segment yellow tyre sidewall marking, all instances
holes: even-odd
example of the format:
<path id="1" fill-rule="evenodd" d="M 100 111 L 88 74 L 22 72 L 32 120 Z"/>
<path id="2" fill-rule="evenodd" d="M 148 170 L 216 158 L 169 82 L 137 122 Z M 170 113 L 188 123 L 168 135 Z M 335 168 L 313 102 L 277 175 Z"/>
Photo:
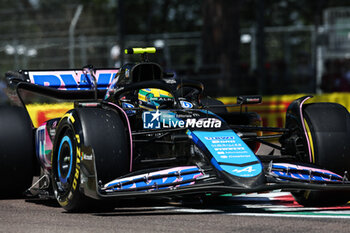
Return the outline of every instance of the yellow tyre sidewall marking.
<path id="1" fill-rule="evenodd" d="M 312 163 L 316 164 L 314 163 L 316 162 L 315 159 L 314 148 L 312 136 L 309 126 L 305 118 L 304 121 L 304 122 L 307 133 L 309 139 L 311 151 L 312 157 Z"/>
<path id="2" fill-rule="evenodd" d="M 76 192 L 79 178 L 80 176 L 80 168 L 81 154 L 80 145 L 79 147 L 80 142 L 80 138 L 79 134 L 75 134 L 76 144 L 76 161 L 75 172 L 72 184 L 72 189 L 69 193 L 68 196 L 63 199 L 59 200 L 58 200 L 61 206 L 66 206 L 70 203 L 69 202 L 73 197 L 73 193 Z M 75 120 L 72 114 L 73 113 L 66 113 L 62 118 L 60 122 L 59 121 L 59 125 L 66 117 L 68 122 L 70 121 L 71 124 L 74 124 Z"/>

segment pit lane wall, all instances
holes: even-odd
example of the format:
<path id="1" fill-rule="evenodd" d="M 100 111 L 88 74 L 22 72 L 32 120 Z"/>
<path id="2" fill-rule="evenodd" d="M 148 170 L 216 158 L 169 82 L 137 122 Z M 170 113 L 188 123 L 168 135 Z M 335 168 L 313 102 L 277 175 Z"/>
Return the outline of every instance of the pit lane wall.
<path id="1" fill-rule="evenodd" d="M 294 100 L 298 98 L 307 95 L 305 94 L 294 94 L 292 95 L 285 95 L 263 96 L 263 103 L 256 105 L 247 105 L 242 109 L 245 111 L 246 107 L 249 112 L 255 112 L 259 113 L 263 120 L 263 125 L 273 127 L 283 127 L 285 120 L 285 113 L 290 103 Z M 58 103 L 54 104 L 30 104 L 26 106 L 35 127 L 37 127 L 41 124 L 47 120 L 58 117 L 62 117 L 68 110 L 73 108 L 73 103 Z M 331 94 L 314 95 L 314 98 L 307 101 L 307 103 L 318 102 L 335 102 L 344 105 L 350 112 L 350 93 L 329 93 Z M 225 104 L 236 104 L 236 97 L 222 97 L 217 99 L 221 100 Z M 239 108 L 235 107 L 236 108 L 228 108 L 229 111 L 239 111 Z"/>
<path id="2" fill-rule="evenodd" d="M 267 96 L 263 96 L 262 103 L 255 105 L 246 105 L 248 112 L 257 112 L 262 118 L 264 126 L 277 127 L 284 127 L 285 119 L 285 114 L 288 107 L 290 103 L 294 100 L 308 94 L 294 94 L 290 95 L 281 95 Z M 328 93 L 330 94 L 313 95 L 314 97 L 308 100 L 306 103 L 323 102 L 333 102 L 341 104 L 347 108 L 350 112 L 350 93 Z M 236 104 L 236 97 L 220 97 L 222 98 L 217 98 L 225 104 Z M 239 108 L 229 108 L 228 111 L 239 111 Z M 246 107 L 243 107 L 244 112 Z"/>

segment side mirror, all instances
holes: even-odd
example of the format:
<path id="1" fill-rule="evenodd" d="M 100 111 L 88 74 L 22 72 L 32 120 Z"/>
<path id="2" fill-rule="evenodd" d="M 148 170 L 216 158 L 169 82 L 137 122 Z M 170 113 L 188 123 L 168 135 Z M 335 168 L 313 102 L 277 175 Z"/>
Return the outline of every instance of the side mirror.
<path id="1" fill-rule="evenodd" d="M 237 96 L 237 104 L 241 105 L 246 104 L 258 104 L 262 103 L 262 96 L 255 95 L 257 96 Z"/>

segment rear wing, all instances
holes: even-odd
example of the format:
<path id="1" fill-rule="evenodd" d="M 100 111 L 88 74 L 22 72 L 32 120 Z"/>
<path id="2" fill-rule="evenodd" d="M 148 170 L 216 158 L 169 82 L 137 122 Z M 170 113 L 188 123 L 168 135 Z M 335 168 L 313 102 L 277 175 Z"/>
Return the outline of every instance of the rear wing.
<path id="1" fill-rule="evenodd" d="M 30 83 L 42 86 L 49 87 L 61 90 L 89 90 L 93 87 L 90 74 L 83 73 L 83 70 L 75 70 L 57 70 L 53 71 L 49 70 L 42 70 L 38 71 L 32 70 L 22 70 L 18 73 L 23 75 L 26 81 L 30 82 Z M 111 69 L 101 68 L 99 69 L 95 69 L 95 74 L 97 81 L 97 89 L 107 89 L 112 80 L 118 72 L 118 69 Z"/>
<path id="2" fill-rule="evenodd" d="M 40 93 L 46 95 L 63 99 L 88 99 L 93 98 L 94 89 L 93 80 L 90 74 L 83 71 L 83 69 L 66 69 L 64 70 L 21 70 L 17 72 L 7 72 L 6 75 L 9 84 L 15 84 L 17 89 L 24 89 Z M 119 69 L 115 68 L 94 68 L 94 75 L 96 79 L 96 85 L 98 92 L 98 97 L 102 99 L 110 84 L 118 72 Z"/>

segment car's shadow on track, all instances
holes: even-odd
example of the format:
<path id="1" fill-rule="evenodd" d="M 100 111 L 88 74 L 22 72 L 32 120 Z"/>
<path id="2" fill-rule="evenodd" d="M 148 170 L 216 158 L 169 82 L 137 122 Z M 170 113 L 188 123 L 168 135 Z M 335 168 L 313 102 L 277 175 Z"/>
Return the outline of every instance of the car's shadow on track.
<path id="1" fill-rule="evenodd" d="M 62 213 L 67 214 L 88 214 L 96 216 L 146 216 L 169 215 L 218 214 L 263 214 L 286 213 L 290 214 L 314 211 L 320 213 L 330 211 L 341 213 L 343 211 L 350 211 L 350 204 L 339 207 L 325 207 L 321 208 L 313 207 L 306 208 L 298 205 L 290 195 L 283 198 L 274 199 L 263 197 L 230 197 L 214 196 L 216 197 L 198 197 L 178 199 L 149 199 L 143 198 L 124 200 L 117 202 L 109 203 L 112 205 L 107 208 L 98 209 L 76 213 L 70 213 L 62 209 Z M 52 208 L 61 208 L 55 199 L 44 200 L 33 198 L 24 200 L 27 202 L 46 206 Z"/>
<path id="2" fill-rule="evenodd" d="M 26 198 L 25 201 L 31 203 L 37 204 L 39 205 L 43 205 L 49 207 L 61 208 L 61 207 L 55 199 L 47 199 L 31 198 Z"/>
<path id="3" fill-rule="evenodd" d="M 161 201 L 147 200 L 148 199 L 133 201 L 127 201 L 120 205 L 117 205 L 114 210 L 109 212 L 91 213 L 97 216 L 141 216 L 164 215 L 177 215 L 210 214 L 261 214 L 284 213 L 290 214 L 314 211 L 320 212 L 335 211 L 341 212 L 350 210 L 350 205 L 338 207 L 314 207 L 306 208 L 299 205 L 293 200 L 289 198 L 289 199 L 272 200 L 268 198 L 261 198 L 257 199 L 253 198 L 238 198 L 214 197 L 213 198 L 197 199 L 171 200 L 167 201 L 165 200 Z"/>

